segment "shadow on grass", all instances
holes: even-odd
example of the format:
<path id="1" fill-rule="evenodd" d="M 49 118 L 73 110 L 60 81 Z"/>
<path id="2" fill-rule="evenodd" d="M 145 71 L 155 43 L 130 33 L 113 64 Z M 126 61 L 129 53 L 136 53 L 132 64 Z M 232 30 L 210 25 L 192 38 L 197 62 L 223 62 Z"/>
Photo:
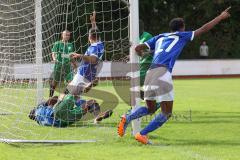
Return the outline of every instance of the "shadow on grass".
<path id="1" fill-rule="evenodd" d="M 81 122 L 74 124 L 70 126 L 67 126 L 73 128 L 78 127 L 91 128 L 106 127 L 116 128 L 118 123 L 117 121 L 113 122 L 106 122 L 98 124 L 90 123 L 86 122 L 88 123 Z"/>
<path id="2" fill-rule="evenodd" d="M 157 146 L 167 145 L 178 146 L 190 146 L 194 145 L 199 146 L 199 145 L 206 146 L 204 145 L 221 146 L 240 146 L 240 142 L 225 140 L 210 140 L 212 139 L 207 140 L 189 139 L 169 139 L 164 137 L 156 136 L 152 136 L 151 134 L 150 139 L 155 141 L 154 145 Z"/>
<path id="3" fill-rule="evenodd" d="M 224 123 L 239 124 L 240 122 L 240 120 L 235 120 L 231 119 L 227 120 L 208 120 L 210 119 L 202 120 L 197 120 L 193 119 L 192 121 L 174 121 L 170 123 L 183 124 L 217 124 Z"/>
<path id="4" fill-rule="evenodd" d="M 189 114 L 187 117 L 187 115 L 182 119 L 179 120 L 179 121 L 175 119 L 172 120 L 171 118 L 170 122 L 173 123 L 178 123 L 186 124 L 184 123 L 198 124 L 202 124 L 200 123 L 207 124 L 211 124 L 226 123 L 239 124 L 240 122 L 240 112 L 220 112 L 208 111 L 210 112 L 193 111 L 191 115 L 191 118 L 189 118 Z"/>

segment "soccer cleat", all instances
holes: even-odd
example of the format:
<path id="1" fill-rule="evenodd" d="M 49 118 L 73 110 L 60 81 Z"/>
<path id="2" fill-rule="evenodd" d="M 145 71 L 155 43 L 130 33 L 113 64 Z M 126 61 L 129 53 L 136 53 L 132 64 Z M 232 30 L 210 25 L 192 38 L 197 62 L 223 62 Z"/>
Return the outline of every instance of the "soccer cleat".
<path id="1" fill-rule="evenodd" d="M 118 125 L 118 135 L 121 137 L 123 137 L 125 133 L 126 127 L 127 129 L 126 115 L 123 115 L 121 118 L 121 120 Z"/>
<path id="2" fill-rule="evenodd" d="M 149 138 L 145 135 L 140 135 L 142 134 L 138 133 L 135 135 L 135 139 L 139 142 L 146 145 L 147 144 L 153 144 L 147 139 Z"/>

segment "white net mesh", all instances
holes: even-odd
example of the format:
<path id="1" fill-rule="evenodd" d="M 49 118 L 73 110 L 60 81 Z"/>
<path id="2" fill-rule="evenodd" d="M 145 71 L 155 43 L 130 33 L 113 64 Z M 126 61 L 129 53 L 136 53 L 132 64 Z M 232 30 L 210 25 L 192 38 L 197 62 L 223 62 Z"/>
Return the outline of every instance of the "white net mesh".
<path id="1" fill-rule="evenodd" d="M 41 127 L 34 121 L 32 121 L 28 118 L 29 110 L 36 106 L 37 97 L 36 96 L 36 81 L 37 73 L 36 68 L 35 31 L 36 27 L 35 0 L 1 0 L 0 5 L 0 45 L 0 81 L 1 85 L 0 92 L 0 138 L 21 139 L 91 139 L 96 139 L 96 132 L 102 127 L 92 127 L 91 122 L 83 120 L 66 128 L 58 129 L 51 127 Z M 88 38 L 88 31 L 91 26 L 89 18 L 93 11 L 96 10 L 97 20 L 97 25 L 101 33 L 101 38 L 105 46 L 105 52 L 103 57 L 104 65 L 111 67 L 107 61 L 123 61 L 129 53 L 128 18 L 129 13 L 128 8 L 127 1 L 117 0 L 42 0 L 42 48 L 43 72 L 42 74 L 44 82 L 44 99 L 48 99 L 49 89 L 49 78 L 53 68 L 51 63 L 51 51 L 54 42 L 60 40 L 61 32 L 66 29 L 72 32 L 70 41 L 74 44 L 74 50 L 79 53 L 84 53 L 89 45 Z M 111 94 L 115 92 L 110 81 L 100 82 L 97 90 L 110 90 Z M 98 75 L 102 79 L 111 77 L 110 68 L 104 67 L 107 68 Z M 112 120 L 106 120 L 103 126 L 112 125 Z M 118 100 L 113 99 L 105 103 L 105 105 L 112 106 L 113 101 Z M 111 134 L 108 129 L 101 132 L 101 134 Z M 95 94 L 99 93 L 95 90 Z"/>

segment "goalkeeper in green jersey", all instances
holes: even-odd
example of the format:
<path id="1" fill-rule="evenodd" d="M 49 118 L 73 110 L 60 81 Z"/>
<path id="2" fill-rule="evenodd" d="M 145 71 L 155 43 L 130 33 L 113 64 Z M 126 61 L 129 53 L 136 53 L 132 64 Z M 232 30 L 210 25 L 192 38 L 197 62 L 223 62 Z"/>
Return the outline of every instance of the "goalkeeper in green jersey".
<path id="1" fill-rule="evenodd" d="M 153 55 L 151 54 L 146 54 L 140 58 L 139 66 L 140 68 L 140 86 L 143 87 L 146 75 L 147 72 L 150 67 L 151 63 L 152 65 Z M 142 44 L 152 38 L 154 37 L 149 33 L 144 30 L 144 23 L 141 19 L 139 22 L 139 27 L 140 35 L 139 39 L 140 39 L 139 43 Z M 141 99 L 144 99 L 144 91 L 140 90 L 140 93 Z M 157 109 L 161 108 L 160 107 L 160 105 L 158 102 L 157 104 Z"/>
<path id="2" fill-rule="evenodd" d="M 71 61 L 70 56 L 73 51 L 74 53 L 74 48 L 72 43 L 69 42 L 70 36 L 70 32 L 67 30 L 66 30 L 61 33 L 61 40 L 54 43 L 52 50 L 52 59 L 55 65 L 54 64 L 53 78 L 52 76 L 53 79 L 50 84 L 50 90 L 49 97 L 51 97 L 54 95 L 54 91 L 58 84 L 62 82 L 64 82 L 69 83 L 73 78 L 73 74 L 71 65 Z"/>
<path id="3" fill-rule="evenodd" d="M 64 127 L 68 126 L 72 124 L 81 120 L 83 116 L 87 114 L 88 113 L 92 114 L 95 118 L 93 123 L 98 123 L 104 119 L 109 118 L 112 114 L 112 110 L 108 110 L 104 112 L 100 112 L 100 105 L 96 102 L 97 101 L 92 99 L 87 101 L 83 99 L 78 98 L 70 94 L 66 95 L 61 94 L 60 97 L 56 96 L 52 97 L 50 97 L 47 101 L 40 104 L 35 108 L 30 111 L 29 118 L 36 121 L 39 125 L 45 126 Z"/>
<path id="4" fill-rule="evenodd" d="M 150 66 L 152 63 L 153 58 L 152 54 L 145 54 L 145 55 L 141 57 L 139 62 L 140 74 L 140 86 L 143 87 L 146 75 L 147 72 L 150 67 Z M 139 31 L 140 35 L 139 39 L 139 43 L 142 44 L 152 38 L 154 37 L 149 33 L 144 30 L 144 22 L 141 20 L 139 20 Z M 144 91 L 142 90 L 140 90 L 140 93 L 141 99 L 144 99 Z M 160 107 L 160 103 L 157 103 L 157 109 L 161 108 Z M 132 109 L 128 111 L 128 115 L 130 113 Z M 134 109 L 134 110 L 138 108 L 137 105 Z"/>
<path id="5" fill-rule="evenodd" d="M 143 86 L 146 74 L 146 73 L 148 70 L 152 62 L 153 56 L 150 54 L 145 54 L 145 56 L 141 57 L 140 62 L 140 86 Z M 139 39 L 140 39 L 139 43 L 142 44 L 153 37 L 150 33 L 144 31 L 144 24 L 142 20 L 140 20 L 139 23 L 139 27 L 140 35 Z"/>

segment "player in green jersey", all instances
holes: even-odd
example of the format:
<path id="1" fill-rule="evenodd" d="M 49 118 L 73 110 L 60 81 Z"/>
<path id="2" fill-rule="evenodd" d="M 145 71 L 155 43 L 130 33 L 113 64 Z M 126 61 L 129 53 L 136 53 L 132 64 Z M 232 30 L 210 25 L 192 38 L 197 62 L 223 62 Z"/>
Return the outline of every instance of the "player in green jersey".
<path id="1" fill-rule="evenodd" d="M 140 86 L 143 86 L 146 74 L 146 73 L 148 70 L 152 62 L 153 57 L 152 56 L 151 54 L 146 54 L 145 56 L 141 57 L 140 62 Z M 153 37 L 151 34 L 145 31 L 144 30 L 144 24 L 142 20 L 140 20 L 139 23 L 139 27 L 140 35 L 139 39 L 140 39 L 139 43 L 142 44 Z"/>
<path id="2" fill-rule="evenodd" d="M 146 74 L 152 63 L 153 58 L 152 54 L 145 54 L 144 56 L 140 57 L 139 65 L 140 73 L 140 86 L 143 87 L 145 79 Z M 152 38 L 154 37 L 149 33 L 144 30 L 144 23 L 140 18 L 139 23 L 139 31 L 140 35 L 139 40 L 139 44 L 142 44 Z M 144 99 L 144 91 L 142 90 L 140 90 L 140 95 L 141 99 Z M 132 107 L 130 110 L 128 110 L 127 114 L 131 114 L 130 113 L 138 108 L 136 105 L 133 111 Z M 161 108 L 160 107 L 160 103 L 157 103 L 157 109 Z"/>
<path id="3" fill-rule="evenodd" d="M 140 58 L 140 65 L 139 63 L 140 71 L 140 86 L 143 87 L 146 75 L 147 72 L 150 67 L 150 66 L 152 62 L 153 58 L 152 54 L 145 54 L 144 56 Z M 152 38 L 153 36 L 149 33 L 145 31 L 144 30 L 144 23 L 141 19 L 139 22 L 140 39 L 139 43 L 142 44 Z M 140 95 L 143 100 L 144 98 L 144 93 L 141 89 L 140 91 Z M 157 109 L 161 108 L 160 107 L 160 105 L 158 102 L 157 104 Z M 136 107 L 135 108 L 136 110 Z"/>
<path id="4" fill-rule="evenodd" d="M 112 110 L 108 110 L 104 112 L 101 112 L 100 106 L 96 101 L 96 100 L 91 99 L 93 100 L 76 99 L 76 97 L 70 94 L 67 95 L 61 94 L 59 98 L 58 96 L 51 97 L 46 101 L 41 103 L 35 108 L 30 111 L 29 118 L 36 121 L 39 125 L 46 126 L 65 127 L 77 122 L 82 119 L 82 117 L 88 113 L 92 116 L 88 118 L 95 118 L 93 123 L 98 123 L 102 121 L 104 119 L 109 118 L 112 114 Z"/>
<path id="5" fill-rule="evenodd" d="M 58 84 L 62 82 L 64 82 L 68 83 L 73 79 L 73 75 L 71 65 L 71 63 L 70 54 L 75 51 L 74 50 L 73 44 L 69 42 L 70 36 L 70 32 L 67 30 L 66 30 L 61 33 L 62 40 L 61 38 L 61 40 L 54 43 L 52 50 L 52 59 L 54 63 L 53 79 L 50 84 L 50 92 L 49 97 L 51 97 L 54 95 L 54 91 Z"/>

